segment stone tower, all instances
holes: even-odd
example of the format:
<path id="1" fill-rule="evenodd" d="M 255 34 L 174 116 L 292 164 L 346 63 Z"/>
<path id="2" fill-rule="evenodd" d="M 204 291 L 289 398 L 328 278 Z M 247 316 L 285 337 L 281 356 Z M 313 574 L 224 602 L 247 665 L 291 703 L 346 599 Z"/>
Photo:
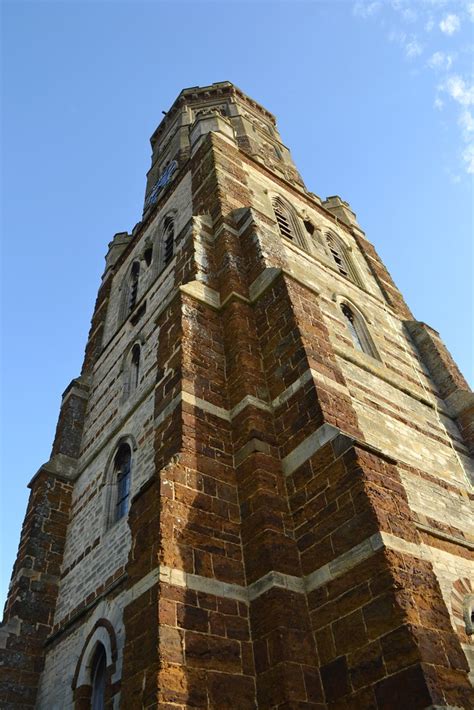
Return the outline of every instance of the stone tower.
<path id="1" fill-rule="evenodd" d="M 228 82 L 183 90 L 152 136 L 152 165 L 148 174 L 143 216 L 131 233 L 117 233 L 110 244 L 80 376 L 65 391 L 50 460 L 34 476 L 0 639 L 3 666 L 1 708 L 235 709 L 394 710 L 474 707 L 468 664 L 473 668 L 473 527 L 469 448 L 473 446 L 473 396 L 435 329 L 416 321 L 348 204 L 336 196 L 323 200 L 308 191 L 279 135 L 273 115 Z"/>

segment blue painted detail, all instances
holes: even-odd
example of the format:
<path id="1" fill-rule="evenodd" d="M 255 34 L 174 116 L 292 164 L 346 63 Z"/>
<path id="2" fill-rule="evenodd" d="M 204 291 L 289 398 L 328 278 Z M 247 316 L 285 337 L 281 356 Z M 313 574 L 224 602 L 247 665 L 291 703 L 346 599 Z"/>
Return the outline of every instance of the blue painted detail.
<path id="1" fill-rule="evenodd" d="M 145 209 L 152 204 L 156 203 L 160 190 L 169 183 L 173 174 L 177 168 L 178 164 L 176 160 L 173 160 L 165 169 L 153 187 L 145 201 Z"/>

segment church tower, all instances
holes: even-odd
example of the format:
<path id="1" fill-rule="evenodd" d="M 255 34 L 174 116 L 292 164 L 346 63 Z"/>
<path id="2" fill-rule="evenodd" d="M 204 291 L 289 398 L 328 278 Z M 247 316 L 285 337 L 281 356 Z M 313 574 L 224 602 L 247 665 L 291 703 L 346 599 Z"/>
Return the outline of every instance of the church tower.
<path id="1" fill-rule="evenodd" d="M 472 485 L 473 395 L 435 330 L 415 319 L 347 202 L 336 195 L 323 200 L 307 189 L 277 129 L 274 116 L 230 82 L 183 89 L 151 138 L 152 154 L 142 218 L 130 233 L 117 233 L 109 245 L 81 373 L 65 390 L 50 460 L 34 476 L 0 636 L 1 708 L 79 709 L 348 710 L 402 710 L 428 708 L 473 708 L 474 626 Z"/>

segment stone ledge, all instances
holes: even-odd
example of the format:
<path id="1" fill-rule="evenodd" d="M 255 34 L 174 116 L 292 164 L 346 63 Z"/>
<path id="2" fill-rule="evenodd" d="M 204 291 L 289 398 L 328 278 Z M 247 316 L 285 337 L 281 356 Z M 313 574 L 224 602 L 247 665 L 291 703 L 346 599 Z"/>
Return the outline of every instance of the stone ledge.
<path id="1" fill-rule="evenodd" d="M 228 583 L 218 580 L 190 573 L 163 565 L 155 568 L 125 593 L 125 607 L 159 582 L 196 591 L 241 601 L 248 604 L 275 587 L 302 594 L 307 593 L 345 573 L 383 548 L 391 549 L 423 559 L 431 559 L 430 551 L 424 546 L 419 546 L 387 533 L 378 533 L 374 534 L 356 546 L 320 568 L 301 578 L 272 570 L 259 579 L 247 586 Z"/>
<path id="2" fill-rule="evenodd" d="M 341 434 L 339 429 L 329 424 L 325 423 L 310 435 L 303 441 L 290 453 L 281 461 L 283 472 L 285 476 L 289 476 L 324 445 Z"/>
<path id="3" fill-rule="evenodd" d="M 271 448 L 269 444 L 261 440 L 256 438 L 252 438 L 237 451 L 234 455 L 234 464 L 236 468 L 249 456 L 254 452 L 258 452 L 266 454 L 270 454 Z"/>
<path id="4" fill-rule="evenodd" d="M 59 453 L 54 455 L 45 463 L 40 467 L 28 484 L 29 489 L 33 487 L 35 482 L 39 476 L 43 473 L 68 483 L 74 482 L 78 475 L 77 470 L 77 459 Z"/>
<path id="5" fill-rule="evenodd" d="M 421 523 L 414 523 L 419 530 L 429 534 L 432 536 L 452 543 L 466 548 L 470 550 L 474 551 L 474 542 L 470 540 L 451 535 L 443 531 L 437 529 L 428 525 L 425 525 Z"/>

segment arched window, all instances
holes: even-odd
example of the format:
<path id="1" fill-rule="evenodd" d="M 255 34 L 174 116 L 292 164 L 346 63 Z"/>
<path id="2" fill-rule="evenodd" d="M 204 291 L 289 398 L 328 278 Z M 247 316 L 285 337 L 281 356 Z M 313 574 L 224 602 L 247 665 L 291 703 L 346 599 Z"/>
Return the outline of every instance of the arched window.
<path id="1" fill-rule="evenodd" d="M 326 234 L 326 241 L 330 252 L 340 274 L 353 281 L 358 284 L 360 283 L 356 272 L 346 248 L 345 245 L 331 234 Z"/>
<path id="2" fill-rule="evenodd" d="M 166 267 L 170 262 L 173 256 L 174 252 L 174 240 L 175 236 L 174 231 L 174 220 L 172 216 L 167 216 L 164 221 L 163 226 L 162 244 L 163 262 L 163 266 Z"/>
<path id="3" fill-rule="evenodd" d="M 276 197 L 273 201 L 273 207 L 275 215 L 281 235 L 289 239 L 294 240 L 294 231 L 291 222 L 290 216 L 286 207 L 280 199 L 281 198 Z"/>
<path id="4" fill-rule="evenodd" d="M 140 366 L 141 350 L 140 346 L 137 342 L 133 347 L 131 353 L 131 360 L 129 385 L 129 389 L 130 393 L 134 391 L 138 386 L 140 379 Z"/>
<path id="5" fill-rule="evenodd" d="M 359 313 L 355 311 L 346 303 L 342 303 L 341 308 L 345 321 L 346 327 L 348 328 L 354 347 L 360 351 L 372 356 L 373 357 L 377 357 L 376 350 L 363 320 Z"/>
<path id="6" fill-rule="evenodd" d="M 276 220 L 279 228 L 280 234 L 284 237 L 293 241 L 306 250 L 306 245 L 303 238 L 302 238 L 296 221 L 296 217 L 292 214 L 291 209 L 279 196 L 272 199 L 272 204 Z"/>
<path id="7" fill-rule="evenodd" d="M 144 258 L 147 268 L 151 265 L 153 257 L 153 248 L 154 247 L 150 246 L 145 249 L 144 254 Z"/>
<path id="8" fill-rule="evenodd" d="M 129 444 L 122 444 L 119 447 L 114 459 L 114 469 L 113 473 L 116 491 L 115 504 L 112 516 L 113 520 L 117 521 L 126 515 L 128 511 L 131 485 L 131 450 Z"/>
<path id="9" fill-rule="evenodd" d="M 132 311 L 135 305 L 137 300 L 139 280 L 140 270 L 140 263 L 137 261 L 132 264 L 130 275 L 128 295 L 128 312 Z"/>
<path id="10" fill-rule="evenodd" d="M 105 706 L 106 676 L 106 669 L 107 661 L 105 648 L 102 643 L 99 643 L 93 657 L 91 668 L 92 691 L 91 694 L 91 710 L 104 710 Z"/>
<path id="11" fill-rule="evenodd" d="M 463 617 L 465 629 L 466 634 L 470 636 L 474 634 L 474 594 L 469 594 L 464 598 L 463 603 Z"/>

